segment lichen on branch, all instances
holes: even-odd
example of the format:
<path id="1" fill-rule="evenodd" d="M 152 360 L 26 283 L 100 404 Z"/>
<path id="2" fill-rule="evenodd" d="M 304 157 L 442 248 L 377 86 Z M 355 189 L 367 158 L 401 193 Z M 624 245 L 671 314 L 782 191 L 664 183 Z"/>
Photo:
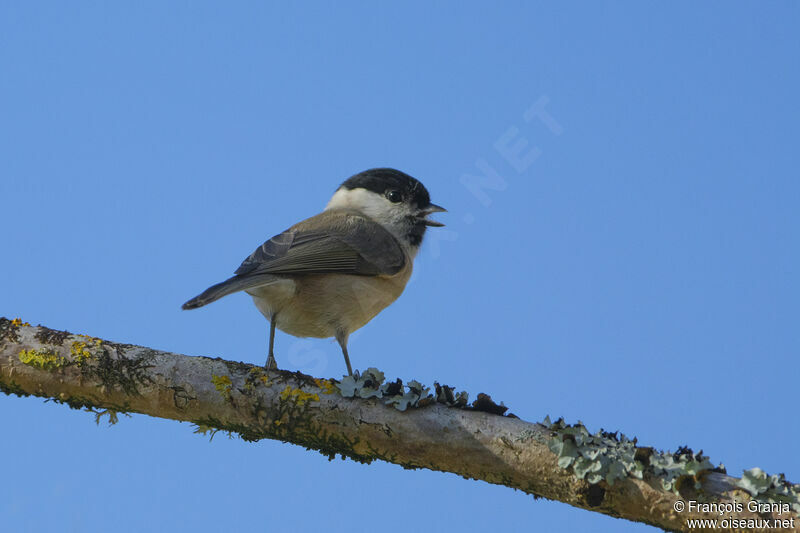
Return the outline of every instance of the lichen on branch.
<path id="1" fill-rule="evenodd" d="M 40 397 L 92 412 L 98 422 L 103 418 L 116 423 L 119 414 L 134 413 L 191 422 L 199 433 L 213 435 L 220 430 L 248 441 L 275 439 L 313 449 L 331 458 L 338 456 L 366 463 L 379 459 L 409 468 L 426 468 L 502 485 L 582 508 L 675 531 L 686 530 L 687 519 L 716 518 L 716 514 L 699 507 L 681 512 L 674 510 L 677 499 L 705 502 L 757 501 L 757 512 L 745 507 L 731 516 L 740 519 L 771 517 L 796 520 L 800 509 L 800 486 L 787 482 L 783 475 L 770 475 L 753 468 L 740 479 L 729 476 L 700 452 L 683 447 L 673 453 L 661 452 L 614 432 L 591 432 L 581 424 L 569 425 L 562 420 L 531 424 L 507 413 L 507 407 L 480 393 L 471 404 L 467 393 L 436 382 L 432 388 L 415 381 L 387 380 L 381 371 L 371 368 L 339 381 L 219 359 L 187 356 L 29 325 L 21 320 L 0 318 L 0 391 L 8 395 Z"/>

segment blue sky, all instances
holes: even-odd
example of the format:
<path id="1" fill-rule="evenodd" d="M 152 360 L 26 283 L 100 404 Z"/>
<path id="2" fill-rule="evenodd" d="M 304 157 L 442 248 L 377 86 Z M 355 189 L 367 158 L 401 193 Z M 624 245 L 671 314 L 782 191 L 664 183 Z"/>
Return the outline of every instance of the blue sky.
<path id="1" fill-rule="evenodd" d="M 756 466 L 800 481 L 798 442 L 800 177 L 798 170 L 799 10 L 795 3 L 528 3 L 321 3 L 199 2 L 119 3 L 3 2 L 0 6 L 0 220 L 5 227 L 0 265 L 0 315 L 158 349 L 262 363 L 268 327 L 247 296 L 235 294 L 199 311 L 181 312 L 180 303 L 230 274 L 260 242 L 322 208 L 341 180 L 368 167 L 393 166 L 418 177 L 449 213 L 438 216 L 448 227 L 430 232 L 405 295 L 350 340 L 353 367 L 377 366 L 391 377 L 445 383 L 501 400 L 523 419 L 540 420 L 547 414 L 638 437 L 641 444 L 673 449 L 685 444 L 704 451 L 735 475 Z M 453 475 L 333 460 L 288 444 L 200 438 L 188 425 L 136 415 L 110 427 L 94 425 L 93 416 L 34 399 L 2 398 L 0 517 L 9 531 L 98 531 L 361 530 L 387 524 L 438 530 L 653 531 L 647 528 Z M 339 378 L 345 367 L 334 340 L 300 340 L 278 333 L 275 350 L 280 366 Z M 466 186 L 482 167 L 497 173 L 492 186 L 476 191 Z"/>

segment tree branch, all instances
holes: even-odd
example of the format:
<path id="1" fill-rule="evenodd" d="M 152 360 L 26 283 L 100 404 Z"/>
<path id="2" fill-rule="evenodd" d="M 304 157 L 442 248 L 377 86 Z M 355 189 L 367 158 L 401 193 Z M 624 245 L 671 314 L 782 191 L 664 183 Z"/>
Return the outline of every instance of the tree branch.
<path id="1" fill-rule="evenodd" d="M 235 432 L 247 441 L 269 438 L 301 445 L 332 457 L 338 454 L 365 463 L 378 459 L 410 468 L 427 468 L 515 488 L 536 496 L 558 500 L 580 508 L 676 531 L 689 531 L 689 519 L 717 519 L 718 526 L 704 529 L 735 529 L 736 525 L 722 519 L 752 520 L 738 525 L 761 530 L 799 530 L 800 487 L 754 469 L 738 480 L 713 467 L 707 459 L 684 448 L 673 454 L 637 446 L 636 442 L 608 432 L 591 435 L 583 426 L 568 426 L 561 422 L 531 423 L 481 410 L 498 410 L 487 396 L 470 406 L 449 388 L 439 388 L 433 397 L 420 384 L 385 383 L 381 373 L 371 369 L 357 380 L 346 378 L 340 382 L 284 371 L 272 371 L 242 363 L 176 354 L 77 335 L 0 318 L 0 389 L 7 394 L 39 396 L 114 418 L 118 412 L 132 412 L 196 423 L 201 431 L 220 430 Z M 686 502 L 683 512 L 676 512 L 676 501 Z M 729 504 L 724 511 L 704 504 Z"/>

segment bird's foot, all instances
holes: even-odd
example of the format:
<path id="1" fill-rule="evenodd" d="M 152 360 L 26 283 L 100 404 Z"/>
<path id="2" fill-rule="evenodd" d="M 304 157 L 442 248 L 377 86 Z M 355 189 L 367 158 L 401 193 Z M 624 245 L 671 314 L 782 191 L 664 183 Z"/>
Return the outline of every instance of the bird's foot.
<path id="1" fill-rule="evenodd" d="M 265 367 L 268 370 L 278 370 L 277 364 L 275 359 L 273 355 L 269 354 Z"/>

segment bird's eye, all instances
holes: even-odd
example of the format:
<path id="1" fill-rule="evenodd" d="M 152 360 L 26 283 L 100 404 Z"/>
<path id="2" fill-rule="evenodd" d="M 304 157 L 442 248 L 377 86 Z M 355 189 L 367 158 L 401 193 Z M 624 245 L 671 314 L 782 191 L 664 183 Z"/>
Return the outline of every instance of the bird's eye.
<path id="1" fill-rule="evenodd" d="M 397 190 L 390 190 L 386 192 L 386 196 L 389 201 L 393 203 L 397 203 L 401 201 L 402 201 L 402 194 Z"/>

